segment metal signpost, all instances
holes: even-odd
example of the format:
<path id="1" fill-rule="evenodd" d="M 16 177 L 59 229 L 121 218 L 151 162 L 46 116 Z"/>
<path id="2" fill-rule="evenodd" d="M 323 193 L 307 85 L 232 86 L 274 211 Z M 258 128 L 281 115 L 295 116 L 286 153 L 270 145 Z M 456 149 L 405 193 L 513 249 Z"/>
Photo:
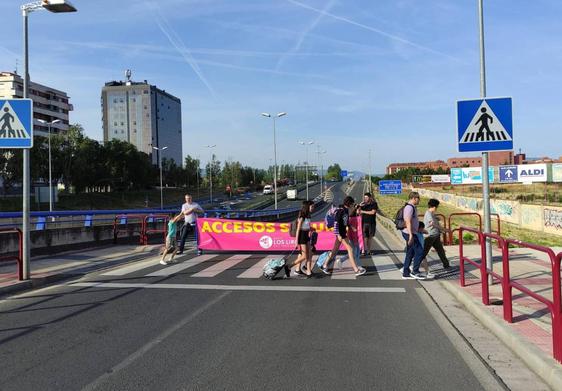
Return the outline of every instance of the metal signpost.
<path id="1" fill-rule="evenodd" d="M 483 193 L 484 233 L 491 233 L 490 199 L 489 192 L 490 175 L 489 170 L 489 151 L 508 150 L 513 150 L 512 103 L 510 98 L 487 98 L 486 85 L 484 33 L 483 6 L 483 0 L 478 0 L 480 56 L 480 99 L 457 102 L 458 136 L 457 134 L 459 152 L 482 152 L 482 175 Z M 486 247 L 487 268 L 492 269 L 492 252 L 491 241 L 487 238 Z M 452 182 L 456 181 L 456 175 L 452 174 Z"/>

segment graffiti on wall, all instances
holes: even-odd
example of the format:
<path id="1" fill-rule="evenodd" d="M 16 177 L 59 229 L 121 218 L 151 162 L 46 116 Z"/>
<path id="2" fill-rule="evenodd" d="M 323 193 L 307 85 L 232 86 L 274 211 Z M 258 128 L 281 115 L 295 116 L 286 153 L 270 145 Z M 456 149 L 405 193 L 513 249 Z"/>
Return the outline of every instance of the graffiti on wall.
<path id="1" fill-rule="evenodd" d="M 562 230 L 562 210 L 556 209 L 554 209 L 544 208 L 544 223 L 545 227 L 557 229 L 555 230 Z"/>
<path id="2" fill-rule="evenodd" d="M 457 205 L 458 207 L 474 211 L 478 211 L 479 209 L 479 204 L 478 199 L 466 197 L 457 197 Z"/>
<path id="3" fill-rule="evenodd" d="M 503 217 L 503 216 L 510 217 L 512 216 L 514 212 L 513 207 L 511 204 L 503 202 L 495 202 L 495 203 L 491 205 L 491 209 L 492 213 L 496 213 Z"/>

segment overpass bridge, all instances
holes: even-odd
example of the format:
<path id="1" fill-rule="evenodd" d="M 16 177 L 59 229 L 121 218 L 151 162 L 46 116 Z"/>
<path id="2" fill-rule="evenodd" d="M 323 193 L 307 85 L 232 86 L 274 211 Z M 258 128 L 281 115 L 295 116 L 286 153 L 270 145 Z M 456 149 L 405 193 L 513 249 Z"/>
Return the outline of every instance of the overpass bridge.
<path id="1" fill-rule="evenodd" d="M 494 248 L 495 272 L 502 278 L 509 269 L 510 280 L 529 291 L 518 291 L 511 297 L 512 323 L 504 321 L 506 281 L 501 279 L 489 287 L 486 303 L 480 244 L 463 244 L 446 247 L 453 268 L 444 270 L 435 254 L 429 253 L 430 266 L 437 276 L 436 280 L 418 281 L 403 280 L 400 273 L 405 247 L 388 219 L 379 216 L 374 255 L 359 259 L 369 272 L 359 278 L 345 265 L 328 276 L 317 272 L 313 278 L 292 275 L 289 279 L 266 280 L 261 277 L 263 264 L 278 254 L 241 251 L 197 254 L 196 242 L 171 265 L 159 265 L 161 243 L 110 243 L 103 246 L 33 257 L 31 282 L 16 282 L 17 273 L 14 262 L 3 262 L 0 267 L 0 313 L 0 347 L 5 359 L 0 379 L 1 389 L 76 389 L 93 390 L 116 389 L 375 389 L 426 390 L 557 389 L 561 382 L 557 337 L 559 296 L 560 254 L 530 247 Z M 341 200 L 347 193 L 359 200 L 365 187 L 359 182 L 350 187 L 339 184 L 330 190 L 332 200 Z M 260 211 L 263 215 L 225 216 L 250 219 L 279 218 L 280 211 Z M 327 206 L 320 200 L 313 219 L 322 220 Z M 19 283 L 24 292 L 8 291 Z M 296 209 L 283 208 L 289 217 Z"/>

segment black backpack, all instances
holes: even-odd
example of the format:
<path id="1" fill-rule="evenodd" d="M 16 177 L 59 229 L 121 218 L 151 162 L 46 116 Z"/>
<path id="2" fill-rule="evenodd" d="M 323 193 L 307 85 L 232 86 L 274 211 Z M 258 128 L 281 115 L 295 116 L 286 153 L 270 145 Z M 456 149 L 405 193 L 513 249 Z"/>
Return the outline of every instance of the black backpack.
<path id="1" fill-rule="evenodd" d="M 415 212 L 415 208 L 412 204 L 407 203 L 399 209 L 396 214 L 394 220 L 395 226 L 397 230 L 402 230 L 406 228 L 406 224 L 404 218 L 404 210 L 406 206 L 411 205 Z"/>

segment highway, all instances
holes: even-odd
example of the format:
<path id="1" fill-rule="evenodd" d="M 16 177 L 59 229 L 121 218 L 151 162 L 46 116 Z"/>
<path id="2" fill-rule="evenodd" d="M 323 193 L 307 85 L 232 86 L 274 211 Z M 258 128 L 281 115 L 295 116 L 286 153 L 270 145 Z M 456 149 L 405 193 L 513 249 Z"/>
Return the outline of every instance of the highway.
<path id="1" fill-rule="evenodd" d="M 434 305 L 415 281 L 403 281 L 397 271 L 398 261 L 390 252 L 402 247 L 383 232 L 378 232 L 378 258 L 361 260 L 368 270 L 367 276 L 357 277 L 346 271 L 327 276 L 321 273 L 310 279 L 298 277 L 269 281 L 259 277 L 266 254 L 206 254 L 198 256 L 192 252 L 180 257 L 177 264 L 163 266 L 154 258 L 89 274 L 83 278 L 0 300 L 0 340 L 2 364 L 0 388 L 8 390 L 380 390 L 487 390 L 494 377 L 483 367 L 479 369 L 476 358 L 457 346 L 459 342 L 448 338 L 432 309 Z M 380 274 L 376 260 L 386 259 L 394 269 L 390 277 Z M 352 191 L 352 196 L 359 197 L 364 189 L 359 183 Z M 341 187 L 334 190 L 341 197 Z"/>

